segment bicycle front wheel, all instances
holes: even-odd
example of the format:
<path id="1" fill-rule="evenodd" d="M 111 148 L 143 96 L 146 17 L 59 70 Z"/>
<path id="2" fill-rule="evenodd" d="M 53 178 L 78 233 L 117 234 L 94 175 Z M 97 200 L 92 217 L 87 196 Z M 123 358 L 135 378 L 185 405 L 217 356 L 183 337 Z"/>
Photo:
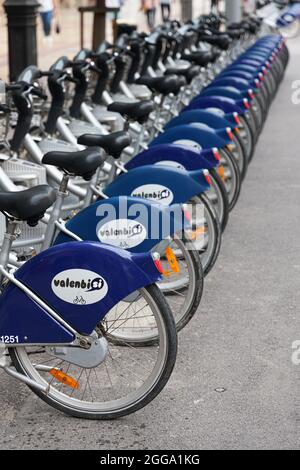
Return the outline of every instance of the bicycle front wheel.
<path id="1" fill-rule="evenodd" d="M 132 302 L 125 302 L 126 306 L 120 306 L 119 315 L 110 321 L 109 313 L 97 329 L 98 335 L 104 338 L 107 344 L 107 352 L 104 358 L 97 367 L 83 367 L 64 359 L 63 353 L 54 355 L 51 348 L 42 346 L 14 347 L 9 349 L 10 355 L 16 370 L 44 386 L 50 386 L 47 394 L 34 388 L 29 387 L 44 401 L 58 410 L 79 418 L 96 419 L 114 419 L 134 412 L 144 407 L 154 399 L 165 386 L 171 374 L 176 360 L 177 346 L 177 335 L 172 313 L 163 295 L 156 285 L 151 285 L 139 290 Z M 130 328 L 134 316 L 148 319 L 147 324 L 143 321 L 141 328 L 147 328 L 158 340 L 153 347 L 141 347 L 138 341 L 136 347 L 133 340 L 129 345 L 126 339 L 126 323 Z M 120 329 L 117 345 L 111 338 L 117 334 Z M 66 345 L 62 350 L 68 350 L 71 346 Z M 80 349 L 80 353 L 84 356 L 85 350 Z"/>

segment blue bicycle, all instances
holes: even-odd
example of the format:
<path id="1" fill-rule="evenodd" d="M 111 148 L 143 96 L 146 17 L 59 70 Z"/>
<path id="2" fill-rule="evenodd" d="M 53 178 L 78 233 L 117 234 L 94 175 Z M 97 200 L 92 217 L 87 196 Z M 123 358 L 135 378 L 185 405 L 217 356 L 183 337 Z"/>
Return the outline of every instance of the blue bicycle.
<path id="1" fill-rule="evenodd" d="M 7 217 L 7 229 L 0 255 L 1 294 L 0 299 L 0 367 L 11 376 L 28 385 L 34 393 L 54 408 L 76 417 L 94 419 L 112 419 L 129 414 L 147 405 L 162 390 L 169 378 L 175 363 L 177 346 L 176 331 L 172 313 L 156 283 L 161 277 L 159 260 L 152 254 L 133 254 L 114 247 L 91 242 L 77 242 L 61 244 L 42 252 L 28 261 L 13 274 L 9 262 L 9 255 L 13 241 L 19 236 L 19 225 L 25 220 L 30 226 L 34 226 L 56 199 L 56 191 L 45 185 L 18 192 L 0 192 L 0 209 Z M 130 344 L 117 333 L 131 327 L 133 321 L 139 322 L 158 338 L 155 346 L 142 347 L 132 339 Z"/>

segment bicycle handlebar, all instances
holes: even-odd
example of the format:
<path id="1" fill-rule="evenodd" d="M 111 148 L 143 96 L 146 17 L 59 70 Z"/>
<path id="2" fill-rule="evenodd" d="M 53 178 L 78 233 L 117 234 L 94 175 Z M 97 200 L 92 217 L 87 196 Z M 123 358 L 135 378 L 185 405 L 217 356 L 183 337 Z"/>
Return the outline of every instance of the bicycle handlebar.
<path id="1" fill-rule="evenodd" d="M 30 92 L 31 94 L 36 96 L 44 100 L 45 102 L 48 98 L 47 94 L 46 94 L 39 88 L 33 86 L 30 90 Z"/>

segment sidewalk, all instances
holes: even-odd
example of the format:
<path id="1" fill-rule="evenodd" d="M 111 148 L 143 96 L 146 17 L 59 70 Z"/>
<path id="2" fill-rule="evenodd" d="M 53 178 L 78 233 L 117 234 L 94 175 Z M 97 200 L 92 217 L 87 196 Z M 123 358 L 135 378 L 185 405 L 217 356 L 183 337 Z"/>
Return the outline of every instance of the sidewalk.
<path id="1" fill-rule="evenodd" d="M 38 47 L 38 64 L 41 69 L 48 69 L 57 58 L 62 55 L 66 55 L 72 58 L 80 48 L 80 23 L 79 14 L 76 6 L 68 8 L 64 7 L 60 9 L 59 20 L 61 27 L 61 34 L 53 34 L 53 44 L 45 43 L 42 32 L 40 20 L 38 18 L 38 35 L 37 39 Z M 0 77 L 6 81 L 8 77 L 8 62 L 6 17 L 2 9 L 0 16 L 0 40 L 1 44 L 0 59 Z M 140 0 L 127 0 L 121 12 L 121 17 L 137 23 L 140 30 L 147 30 L 145 15 L 139 10 Z M 92 29 L 93 19 L 92 14 L 85 14 L 85 47 L 91 47 Z M 209 0 L 194 0 L 194 16 L 209 11 Z M 180 0 L 175 0 L 175 4 L 173 4 L 173 18 L 180 18 L 181 15 Z M 108 21 L 107 32 L 108 40 L 112 40 L 112 31 L 110 25 L 110 21 Z M 161 22 L 160 12 L 158 9 L 157 22 Z"/>

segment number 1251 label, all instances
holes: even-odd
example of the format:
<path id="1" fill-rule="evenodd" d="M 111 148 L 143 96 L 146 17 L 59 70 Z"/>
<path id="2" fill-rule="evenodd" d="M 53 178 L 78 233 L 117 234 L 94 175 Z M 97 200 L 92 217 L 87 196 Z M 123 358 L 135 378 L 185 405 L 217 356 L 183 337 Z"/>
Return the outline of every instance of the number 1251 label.
<path id="1" fill-rule="evenodd" d="M 0 336 L 0 342 L 8 344 L 19 343 L 19 336 L 10 335 L 2 335 L 4 336 Z"/>

